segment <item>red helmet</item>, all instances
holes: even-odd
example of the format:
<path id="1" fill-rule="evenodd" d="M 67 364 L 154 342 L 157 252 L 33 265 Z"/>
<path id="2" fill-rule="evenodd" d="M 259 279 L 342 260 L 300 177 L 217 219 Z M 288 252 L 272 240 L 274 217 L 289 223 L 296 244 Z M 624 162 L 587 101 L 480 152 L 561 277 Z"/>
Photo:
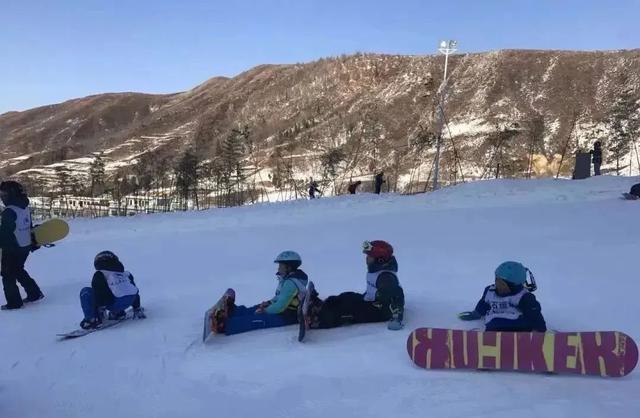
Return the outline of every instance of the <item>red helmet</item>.
<path id="1" fill-rule="evenodd" d="M 363 244 L 363 253 L 368 255 L 376 259 L 379 259 L 383 261 L 388 261 L 393 255 L 393 248 L 390 244 L 385 241 L 379 240 L 372 241 L 365 241 Z"/>

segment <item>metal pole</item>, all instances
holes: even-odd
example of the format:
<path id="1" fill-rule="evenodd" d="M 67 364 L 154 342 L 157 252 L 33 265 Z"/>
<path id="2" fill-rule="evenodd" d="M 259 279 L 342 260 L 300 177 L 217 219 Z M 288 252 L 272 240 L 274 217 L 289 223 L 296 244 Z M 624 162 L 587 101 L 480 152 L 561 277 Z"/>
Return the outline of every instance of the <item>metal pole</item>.
<path id="1" fill-rule="evenodd" d="M 448 56 L 450 52 L 450 51 L 448 48 L 445 52 L 445 60 L 444 75 L 443 82 L 446 86 L 447 78 L 448 60 Z"/>
<path id="2" fill-rule="evenodd" d="M 439 188 L 439 162 L 441 150 L 441 142 L 444 114 L 443 116 L 444 110 L 443 110 L 446 91 L 448 63 L 448 55 L 456 51 L 457 42 L 449 40 L 441 42 L 439 50 L 441 53 L 445 54 L 445 64 L 443 81 L 440 90 L 440 96 L 437 111 L 438 124 L 437 125 L 437 135 L 435 165 L 433 184 L 434 191 Z"/>
<path id="3" fill-rule="evenodd" d="M 437 136 L 436 150 L 435 165 L 434 175 L 433 186 L 434 190 L 437 190 L 439 187 L 438 183 L 439 171 L 440 148 L 441 146 L 441 137 L 440 132 Z"/>

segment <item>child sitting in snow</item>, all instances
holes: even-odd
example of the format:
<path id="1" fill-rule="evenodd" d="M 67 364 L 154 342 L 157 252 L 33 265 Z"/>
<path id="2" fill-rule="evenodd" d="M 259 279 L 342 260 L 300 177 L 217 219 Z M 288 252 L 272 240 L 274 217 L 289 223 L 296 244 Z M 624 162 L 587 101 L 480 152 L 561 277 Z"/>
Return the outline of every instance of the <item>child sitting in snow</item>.
<path id="1" fill-rule="evenodd" d="M 306 273 L 299 268 L 302 263 L 300 255 L 294 251 L 284 251 L 277 256 L 274 262 L 278 264 L 278 270 L 276 274 L 278 282 L 274 298 L 254 306 L 248 307 L 242 305 L 236 306 L 233 299 L 229 300 L 230 305 L 226 309 L 227 313 L 222 313 L 223 317 L 215 320 L 222 322 L 219 329 L 226 335 L 231 335 L 259 329 L 285 326 L 297 323 L 297 309 L 301 296 L 305 291 L 308 279 Z"/>
<path id="2" fill-rule="evenodd" d="M 535 282 L 527 284 L 527 274 L 531 272 L 519 262 L 508 261 L 499 265 L 495 272 L 495 284 L 485 288 L 483 295 L 473 311 L 460 313 L 459 318 L 463 320 L 474 320 L 485 317 L 485 331 L 538 332 L 545 332 L 547 328 L 541 312 L 541 307 L 532 292 L 535 288 Z"/>
<path id="3" fill-rule="evenodd" d="M 628 194 L 632 199 L 640 199 L 640 183 L 639 183 L 632 185 Z"/>
<path id="4" fill-rule="evenodd" d="M 124 318 L 126 309 L 132 305 L 135 318 L 142 319 L 146 317 L 140 305 L 139 291 L 135 284 L 132 274 L 125 270 L 123 265 L 115 254 L 110 251 L 102 251 L 95 256 L 94 261 L 95 272 L 92 279 L 91 287 L 86 287 L 81 290 L 80 295 L 81 306 L 84 313 L 84 317 L 79 326 L 84 329 L 98 328 L 102 323 L 103 319 L 111 320 Z"/>

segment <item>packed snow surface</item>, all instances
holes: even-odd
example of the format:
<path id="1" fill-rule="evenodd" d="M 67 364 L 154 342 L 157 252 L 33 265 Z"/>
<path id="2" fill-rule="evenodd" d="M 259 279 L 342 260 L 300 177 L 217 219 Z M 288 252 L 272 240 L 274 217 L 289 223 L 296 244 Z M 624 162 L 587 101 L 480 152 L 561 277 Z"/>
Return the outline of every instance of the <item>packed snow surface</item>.
<path id="1" fill-rule="evenodd" d="M 521 417 L 640 417 L 640 369 L 620 379 L 466 371 L 428 371 L 415 367 L 406 353 L 405 341 L 412 328 L 425 326 L 471 329 L 481 324 L 459 322 L 456 313 L 473 308 L 500 261 L 520 260 L 534 272 L 540 289 L 536 293 L 550 330 L 620 330 L 640 341 L 638 257 L 640 253 L 638 226 L 640 203 L 618 199 L 638 178 L 603 177 L 586 180 L 499 180 L 460 185 L 429 194 L 410 196 L 367 194 L 197 212 L 93 220 L 71 219 L 71 235 L 54 248 L 40 250 L 31 255 L 27 267 L 46 293 L 46 299 L 21 310 L 0 313 L 0 418 L 54 418 L 329 417 Z M 205 344 L 201 343 L 202 315 L 229 286 L 237 291 L 237 303 L 252 304 L 271 298 L 276 284 L 274 258 L 281 250 L 294 249 L 303 255 L 303 267 L 323 297 L 349 290 L 364 291 L 365 269 L 361 241 L 381 238 L 393 243 L 400 266 L 399 276 L 406 295 L 406 325 L 404 331 L 389 331 L 383 323 L 309 332 L 304 344 L 296 342 L 297 326 L 258 331 L 229 337 L 215 336 Z M 75 329 L 82 317 L 77 294 L 91 282 L 94 255 L 105 248 L 116 252 L 136 278 L 149 319 L 129 322 L 76 340 L 57 341 L 54 334 Z"/>

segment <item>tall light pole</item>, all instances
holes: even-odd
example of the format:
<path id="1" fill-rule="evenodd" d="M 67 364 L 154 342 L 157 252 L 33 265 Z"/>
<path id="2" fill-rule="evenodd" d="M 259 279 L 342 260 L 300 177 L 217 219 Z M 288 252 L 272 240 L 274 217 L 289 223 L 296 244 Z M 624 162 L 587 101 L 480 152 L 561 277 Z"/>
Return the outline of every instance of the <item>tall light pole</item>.
<path id="1" fill-rule="evenodd" d="M 440 95 L 437 110 L 437 121 L 438 119 L 437 130 L 436 156 L 435 163 L 435 168 L 433 186 L 434 190 L 439 189 L 439 164 L 441 144 L 442 130 L 444 122 L 444 105 L 446 90 L 448 62 L 448 56 L 457 50 L 457 41 L 453 40 L 449 40 L 440 42 L 439 52 L 445 54 L 445 58 L 444 75 L 442 83 L 440 87 Z"/>

